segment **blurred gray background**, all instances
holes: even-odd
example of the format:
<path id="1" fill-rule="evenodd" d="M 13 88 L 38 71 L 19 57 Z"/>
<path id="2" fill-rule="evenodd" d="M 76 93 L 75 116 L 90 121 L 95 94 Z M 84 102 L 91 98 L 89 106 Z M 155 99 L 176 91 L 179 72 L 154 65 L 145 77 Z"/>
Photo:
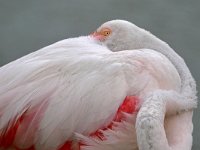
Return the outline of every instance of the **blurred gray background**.
<path id="1" fill-rule="evenodd" d="M 157 36 L 167 42 L 184 58 L 197 81 L 198 86 L 200 83 L 200 46 L 199 48 L 200 40 L 200 0 L 122 0 L 0 0 L 0 66 L 1 66 L 24 55 L 62 39 L 82 35 L 86 35 L 96 29 L 101 24 L 106 21 L 114 19 L 123 19 L 128 20 L 150 31 Z M 195 111 L 194 119 L 194 139 L 193 150 L 200 150 L 200 108 Z"/>

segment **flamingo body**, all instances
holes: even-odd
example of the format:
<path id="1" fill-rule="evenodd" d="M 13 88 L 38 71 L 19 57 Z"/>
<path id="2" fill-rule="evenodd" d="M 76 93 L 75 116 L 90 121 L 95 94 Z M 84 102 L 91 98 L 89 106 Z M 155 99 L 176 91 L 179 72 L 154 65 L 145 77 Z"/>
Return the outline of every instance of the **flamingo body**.
<path id="1" fill-rule="evenodd" d="M 192 111 L 196 106 L 196 93 L 195 88 L 196 84 L 183 60 L 165 43 L 144 30 L 141 29 L 128 22 L 118 20 L 105 23 L 95 32 L 94 36 L 90 36 L 68 39 L 56 43 L 25 56 L 0 68 L 0 149 L 35 150 L 120 150 L 148 150 L 152 149 L 157 150 L 175 150 L 182 149 L 187 150 L 191 149 L 192 137 Z M 179 129 L 179 134 L 175 131 Z M 106 29 L 102 29 L 105 25 Z M 178 111 L 179 115 L 175 115 Z"/>
<path id="2" fill-rule="evenodd" d="M 97 130 L 107 126 L 111 123 L 124 100 L 126 96 L 133 95 L 140 97 L 153 90 L 158 89 L 172 89 L 176 91 L 180 90 L 180 78 L 176 70 L 166 57 L 154 51 L 146 49 L 131 51 L 123 51 L 115 53 L 103 46 L 99 45 L 90 37 L 81 37 L 79 38 L 69 39 L 59 42 L 35 52 L 23 57 L 0 68 L 0 111 L 0 123 L 1 139 L 1 145 L 3 145 L 2 138 L 11 132 L 16 128 L 12 144 L 19 149 L 30 149 L 33 145 L 36 150 L 55 150 L 60 148 L 66 141 L 72 141 L 75 137 L 75 133 L 89 135 Z M 163 77 L 165 82 L 160 82 Z"/>

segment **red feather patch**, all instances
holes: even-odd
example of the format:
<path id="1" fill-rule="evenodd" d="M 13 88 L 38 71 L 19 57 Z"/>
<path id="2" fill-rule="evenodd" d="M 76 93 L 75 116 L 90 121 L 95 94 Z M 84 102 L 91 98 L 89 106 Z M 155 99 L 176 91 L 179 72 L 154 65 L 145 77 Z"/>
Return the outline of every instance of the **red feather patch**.
<path id="1" fill-rule="evenodd" d="M 12 147 L 16 149 L 17 150 L 35 150 L 34 146 L 29 147 L 31 148 L 25 149 L 20 149 L 14 145 L 13 141 L 14 142 L 16 134 L 19 128 L 21 123 L 25 120 L 26 114 L 28 112 L 25 112 L 22 116 L 15 121 L 15 123 L 8 128 L 4 130 L 0 136 L 0 148 L 2 148 L 6 149 L 10 147 Z M 117 122 L 121 122 L 123 118 L 122 112 L 128 113 L 130 114 L 136 112 L 137 112 L 137 108 L 138 104 L 139 101 L 137 97 L 131 96 L 127 96 L 124 101 L 119 108 L 113 120 L 113 121 Z M 72 145 L 72 142 L 70 141 L 66 141 L 66 143 L 61 147 L 57 150 L 73 150 L 71 149 Z M 99 130 L 98 130 L 95 132 L 90 134 L 91 137 L 97 137 L 102 140 L 104 140 L 104 138 L 103 136 Z M 111 123 L 105 128 L 103 128 L 103 130 L 112 129 L 113 123 Z M 79 147 L 83 144 L 79 143 Z"/>

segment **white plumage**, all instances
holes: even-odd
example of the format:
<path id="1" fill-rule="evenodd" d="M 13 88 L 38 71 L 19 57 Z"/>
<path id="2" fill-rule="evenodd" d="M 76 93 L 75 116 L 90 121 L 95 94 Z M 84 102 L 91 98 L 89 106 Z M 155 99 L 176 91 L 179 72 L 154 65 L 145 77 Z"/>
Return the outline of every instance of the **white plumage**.
<path id="1" fill-rule="evenodd" d="M 146 130 L 148 123 L 145 117 L 156 116 L 152 125 L 156 127 L 149 135 L 156 139 L 152 140 L 155 145 L 155 150 L 159 149 L 158 145 L 166 145 L 165 139 L 159 139 L 156 137 L 165 137 L 165 131 L 170 146 L 178 143 L 186 150 L 191 149 L 192 119 L 192 112 L 185 112 L 180 115 L 168 117 L 165 121 L 165 130 L 163 127 L 163 121 L 165 114 L 165 110 L 169 115 L 183 110 L 187 110 L 196 107 L 196 100 L 188 101 L 186 97 L 180 95 L 183 89 L 182 82 L 182 77 L 172 63 L 163 55 L 153 50 L 147 49 L 129 50 L 117 52 L 109 51 L 114 50 L 111 46 L 117 42 L 112 40 L 113 44 L 111 44 L 111 39 L 100 43 L 91 37 L 79 37 L 58 42 L 21 58 L 0 68 L 0 131 L 1 135 L 19 119 L 23 113 L 25 115 L 24 119 L 17 130 L 13 145 L 21 149 L 26 149 L 34 145 L 36 150 L 56 150 L 67 141 L 81 139 L 88 144 L 81 149 L 98 149 L 111 150 L 115 149 L 133 150 L 138 148 L 148 150 L 148 138 L 145 142 L 144 137 L 149 136 Z M 126 96 L 131 95 L 138 96 L 141 101 L 141 105 L 145 101 L 139 112 L 136 123 L 136 133 L 134 127 L 136 116 L 125 114 L 126 118 L 124 122 L 118 123 L 114 129 L 102 132 L 108 140 L 100 141 L 85 137 L 83 135 L 87 136 L 98 129 L 108 125 L 112 120 Z M 181 133 L 173 134 L 178 127 Z M 117 41 L 119 45 L 127 44 Z M 194 95 L 190 94 L 191 97 L 195 96 L 196 92 Z M 126 49 L 134 49 L 134 47 Z M 136 142 L 136 134 L 138 138 Z M 164 149 L 168 150 L 168 146 Z M 148 112 L 147 115 L 143 112 Z"/>
<path id="2" fill-rule="evenodd" d="M 188 102 L 188 107 L 192 106 L 196 107 L 195 103 L 197 103 L 196 90 L 196 83 L 183 59 L 166 43 L 162 41 L 147 31 L 146 31 L 127 21 L 121 20 L 113 20 L 105 23 L 98 28 L 96 35 L 102 35 L 102 32 L 109 30 L 110 34 L 107 38 L 103 37 L 103 42 L 107 47 L 113 51 L 118 51 L 126 49 L 138 49 L 149 48 L 159 52 L 163 54 L 170 60 L 177 70 L 180 76 L 181 80 L 181 87 L 179 92 L 173 91 L 155 91 L 145 98 L 145 102 L 139 112 L 137 116 L 136 128 L 137 134 L 138 145 L 140 150 L 148 150 L 152 149 L 157 150 L 163 149 L 164 150 L 177 150 L 181 149 L 186 150 L 190 150 L 192 146 L 192 132 L 193 128 L 192 119 L 192 111 L 182 113 L 179 115 L 164 118 L 165 116 L 165 108 L 167 114 L 177 110 L 184 107 L 184 102 Z M 170 102 L 170 101 L 166 103 L 167 98 L 169 100 L 181 100 L 182 104 L 180 103 L 179 107 Z"/>

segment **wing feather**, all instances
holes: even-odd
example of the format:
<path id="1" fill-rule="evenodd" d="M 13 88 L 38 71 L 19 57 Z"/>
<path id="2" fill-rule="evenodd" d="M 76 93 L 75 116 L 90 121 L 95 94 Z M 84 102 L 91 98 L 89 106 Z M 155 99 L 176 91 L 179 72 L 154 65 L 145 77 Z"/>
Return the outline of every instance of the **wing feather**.
<path id="1" fill-rule="evenodd" d="M 83 45 L 79 45 L 77 50 L 77 43 L 63 41 L 30 54 L 6 65 L 0 68 L 0 129 L 1 135 L 5 134 L 4 132 L 7 127 L 12 127 L 19 119 L 23 118 L 16 132 L 16 137 L 14 141 L 15 145 L 20 148 L 28 148 L 34 143 L 37 149 L 49 149 L 58 147 L 68 139 L 74 137 L 74 132 L 78 132 L 88 134 L 105 125 L 114 117 L 115 113 L 125 97 L 127 93 L 127 84 L 124 78 L 123 71 L 120 69 L 122 65 L 118 62 L 116 62 L 109 58 L 105 59 L 103 55 L 105 55 L 112 53 L 105 48 L 96 44 L 89 45 L 82 41 Z M 62 46 L 67 42 L 66 46 Z"/>

